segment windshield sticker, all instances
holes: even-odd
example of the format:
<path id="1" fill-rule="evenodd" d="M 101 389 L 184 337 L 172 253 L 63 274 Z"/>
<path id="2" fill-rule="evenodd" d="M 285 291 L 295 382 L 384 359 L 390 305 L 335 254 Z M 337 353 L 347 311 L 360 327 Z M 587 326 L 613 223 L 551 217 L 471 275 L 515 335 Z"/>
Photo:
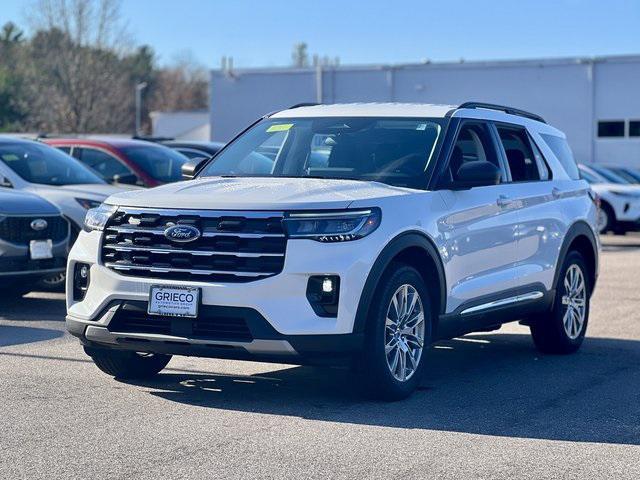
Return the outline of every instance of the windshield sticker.
<path id="1" fill-rule="evenodd" d="M 422 123 L 417 125 L 416 130 L 422 131 L 426 130 L 427 125 L 426 123 Z"/>
<path id="2" fill-rule="evenodd" d="M 294 125 L 290 123 L 288 124 L 275 124 L 270 126 L 266 131 L 268 133 L 276 132 L 287 131 Z"/>

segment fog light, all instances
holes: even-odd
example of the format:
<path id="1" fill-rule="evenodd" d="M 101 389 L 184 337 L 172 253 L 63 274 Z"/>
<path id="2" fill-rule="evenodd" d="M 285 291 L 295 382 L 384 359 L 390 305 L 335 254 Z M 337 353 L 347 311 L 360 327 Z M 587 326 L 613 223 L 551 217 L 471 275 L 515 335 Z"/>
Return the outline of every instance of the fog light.
<path id="1" fill-rule="evenodd" d="M 82 301 L 86 294 L 90 281 L 90 265 L 83 263 L 76 263 L 74 267 L 73 284 L 73 301 Z"/>
<path id="2" fill-rule="evenodd" d="M 321 276 L 311 276 L 308 281 L 306 295 L 309 302 L 314 311 L 318 316 L 325 317 L 337 317 L 339 297 L 339 277 L 334 275 L 323 275 Z"/>

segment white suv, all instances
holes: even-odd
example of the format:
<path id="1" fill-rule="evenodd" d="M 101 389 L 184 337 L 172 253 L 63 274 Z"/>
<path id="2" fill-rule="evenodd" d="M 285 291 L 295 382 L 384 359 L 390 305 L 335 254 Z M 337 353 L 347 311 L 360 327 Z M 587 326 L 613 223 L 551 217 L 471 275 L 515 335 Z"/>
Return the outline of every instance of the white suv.
<path id="1" fill-rule="evenodd" d="M 429 361 L 423 353 L 430 343 L 470 332 L 497 329 L 503 323 L 516 320 L 530 326 L 534 342 L 544 352 L 569 354 L 580 347 L 587 327 L 590 297 L 597 278 L 599 245 L 594 194 L 580 177 L 564 135 L 535 115 L 512 108 L 468 102 L 460 106 L 401 104 L 301 105 L 260 118 L 211 160 L 194 160 L 183 169 L 191 181 L 114 195 L 87 215 L 84 229 L 69 256 L 66 324 L 101 370 L 118 378 L 149 377 L 163 369 L 173 355 L 262 360 L 298 364 L 347 362 L 372 394 L 387 399 L 403 398 L 413 391 Z"/>

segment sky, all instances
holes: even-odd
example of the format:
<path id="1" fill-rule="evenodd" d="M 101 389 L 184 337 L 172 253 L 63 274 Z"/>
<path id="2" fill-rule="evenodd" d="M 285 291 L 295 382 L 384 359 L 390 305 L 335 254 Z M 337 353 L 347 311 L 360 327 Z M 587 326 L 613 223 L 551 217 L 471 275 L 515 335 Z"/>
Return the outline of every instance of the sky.
<path id="1" fill-rule="evenodd" d="M 136 44 L 147 44 L 153 47 L 161 65 L 187 55 L 209 68 L 219 68 L 222 56 L 233 56 L 235 67 L 265 67 L 290 65 L 293 44 L 306 41 L 310 53 L 338 57 L 341 64 L 414 63 L 426 60 L 437 61 L 483 60 L 640 54 L 640 0 L 310 0 L 122 0 L 121 13 Z M 26 15 L 32 0 L 0 0 L 0 25 L 10 20 L 27 29 Z"/>

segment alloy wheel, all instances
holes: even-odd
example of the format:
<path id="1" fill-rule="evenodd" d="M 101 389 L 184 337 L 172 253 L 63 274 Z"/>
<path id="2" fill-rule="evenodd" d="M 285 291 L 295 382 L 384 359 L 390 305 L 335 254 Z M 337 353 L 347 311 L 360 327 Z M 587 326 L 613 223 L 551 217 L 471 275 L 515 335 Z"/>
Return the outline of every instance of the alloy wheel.
<path id="1" fill-rule="evenodd" d="M 563 325 L 565 332 L 570 339 L 574 340 L 579 337 L 583 329 L 586 313 L 587 290 L 583 272 L 578 265 L 572 264 L 568 269 L 565 275 L 564 282 L 564 294 L 562 297 L 562 303 L 565 307 L 563 318 Z"/>
<path id="2" fill-rule="evenodd" d="M 425 331 L 425 317 L 423 303 L 418 292 L 412 285 L 404 284 L 398 288 L 391 298 L 387 311 L 385 322 L 385 354 L 388 367 L 394 378 L 402 383 L 408 380 L 416 373 L 423 352 Z"/>

